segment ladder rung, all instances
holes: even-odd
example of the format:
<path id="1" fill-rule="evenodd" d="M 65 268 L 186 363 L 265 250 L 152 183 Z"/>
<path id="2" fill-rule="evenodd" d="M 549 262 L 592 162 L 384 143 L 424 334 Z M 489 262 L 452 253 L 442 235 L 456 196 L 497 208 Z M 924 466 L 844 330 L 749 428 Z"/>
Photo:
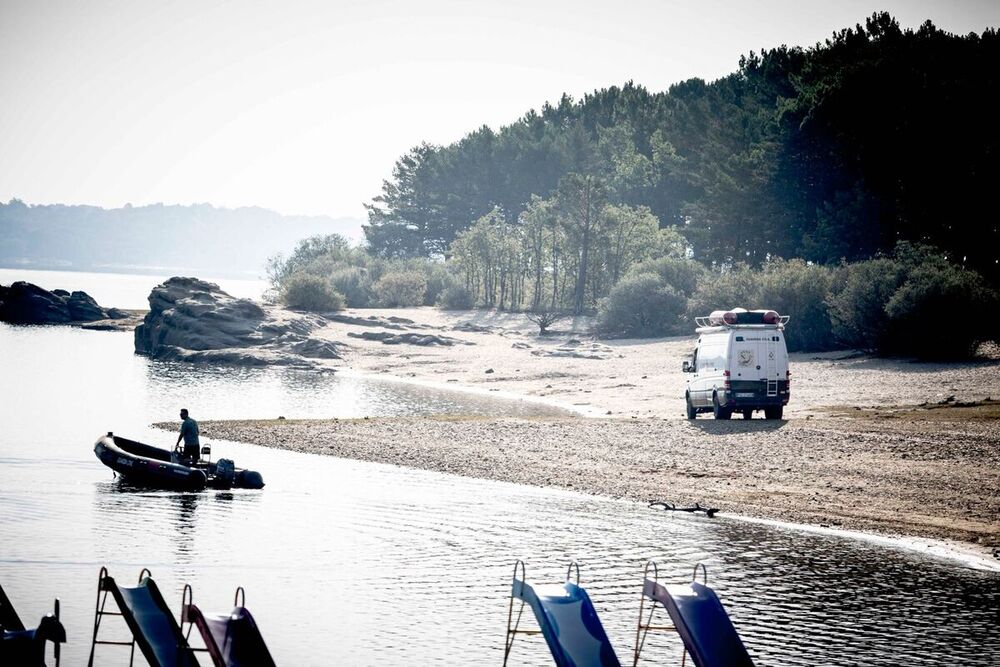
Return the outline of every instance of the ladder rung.
<path id="1" fill-rule="evenodd" d="M 105 640 L 95 640 L 93 643 L 95 644 L 108 645 L 132 646 L 134 642 L 107 641 Z"/>
<path id="2" fill-rule="evenodd" d="M 516 634 L 535 635 L 542 634 L 542 630 L 510 630 L 507 634 L 516 635 Z"/>
<path id="3" fill-rule="evenodd" d="M 675 626 L 668 626 L 646 625 L 639 625 L 640 629 L 645 630 L 652 630 L 673 631 L 677 630 Z"/>

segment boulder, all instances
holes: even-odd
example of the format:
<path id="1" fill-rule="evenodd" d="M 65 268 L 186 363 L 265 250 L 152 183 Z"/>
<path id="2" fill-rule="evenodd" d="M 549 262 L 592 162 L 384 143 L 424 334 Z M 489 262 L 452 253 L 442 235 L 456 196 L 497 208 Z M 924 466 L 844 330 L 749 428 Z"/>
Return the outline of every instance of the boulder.
<path id="1" fill-rule="evenodd" d="M 244 365 L 313 365 L 306 358 L 340 358 L 338 343 L 314 340 L 309 336 L 326 322 L 318 315 L 293 313 L 232 296 L 220 289 L 218 285 L 196 278 L 174 277 L 155 287 L 148 297 L 150 310 L 135 331 L 135 352 L 159 359 Z"/>
<path id="2" fill-rule="evenodd" d="M 472 345 L 473 343 L 450 337 L 439 335 L 415 333 L 408 333 L 396 334 L 389 332 L 378 332 L 364 331 L 359 333 L 355 332 L 346 333 L 350 337 L 373 341 L 378 341 L 388 345 L 408 344 L 412 345 L 427 346 L 437 345 L 442 346 L 451 346 L 457 344 Z"/>
<path id="3" fill-rule="evenodd" d="M 89 295 L 82 291 L 69 292 L 61 289 L 50 291 L 28 282 L 18 281 L 7 287 L 0 286 L 0 321 L 18 324 L 75 324 L 116 318 L 125 314 L 115 309 L 104 309 Z"/>

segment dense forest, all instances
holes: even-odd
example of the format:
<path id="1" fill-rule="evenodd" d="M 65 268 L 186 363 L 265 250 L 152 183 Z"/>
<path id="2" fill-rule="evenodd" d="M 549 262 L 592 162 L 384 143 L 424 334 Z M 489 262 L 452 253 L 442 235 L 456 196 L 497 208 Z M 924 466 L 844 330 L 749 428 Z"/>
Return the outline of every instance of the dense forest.
<path id="1" fill-rule="evenodd" d="M 450 146 L 419 145 L 401 158 L 368 209 L 367 248 L 357 250 L 332 235 L 305 240 L 289 258 L 275 257 L 268 268 L 279 296 L 289 305 L 320 310 L 351 306 L 437 305 L 526 311 L 541 325 L 562 314 L 596 314 L 597 331 L 606 336 L 657 336 L 691 332 L 693 317 L 726 307 L 773 308 L 793 318 L 787 334 L 790 350 L 862 349 L 930 358 L 968 358 L 999 333 L 988 316 L 1000 303 L 1000 234 L 992 197 L 999 170 L 993 101 L 997 96 L 1000 40 L 995 29 L 965 36 L 950 35 L 926 21 L 918 30 L 904 30 L 884 12 L 809 49 L 780 47 L 742 57 L 737 72 L 710 84 L 695 78 L 654 93 L 632 83 L 546 106 L 497 131 L 484 126 Z M 962 325 L 926 326 L 944 320 Z"/>
<path id="2" fill-rule="evenodd" d="M 694 259 L 717 267 L 743 261 L 755 267 L 776 256 L 826 263 L 864 259 L 892 250 L 900 239 L 939 247 L 951 260 L 977 271 L 997 285 L 1000 240 L 992 193 L 1000 175 L 993 100 L 998 96 L 1000 40 L 995 29 L 960 37 L 937 29 L 929 20 L 916 30 L 904 30 L 885 12 L 808 49 L 782 46 L 745 56 L 734 73 L 711 84 L 694 78 L 655 93 L 632 83 L 593 92 L 577 102 L 567 96 L 497 131 L 484 126 L 449 146 L 420 145 L 402 157 L 370 206 L 365 233 L 372 252 L 385 257 L 450 256 L 460 234 L 489 213 L 497 224 L 525 228 L 548 203 L 575 229 L 566 229 L 577 258 L 588 251 L 587 227 L 615 225 L 599 220 L 589 223 L 566 208 L 597 211 L 605 203 L 655 218 L 659 227 L 676 229 L 688 242 Z M 590 205 L 569 194 L 585 181 L 595 185 Z M 572 301 L 579 301 L 580 285 L 573 285 Z"/>

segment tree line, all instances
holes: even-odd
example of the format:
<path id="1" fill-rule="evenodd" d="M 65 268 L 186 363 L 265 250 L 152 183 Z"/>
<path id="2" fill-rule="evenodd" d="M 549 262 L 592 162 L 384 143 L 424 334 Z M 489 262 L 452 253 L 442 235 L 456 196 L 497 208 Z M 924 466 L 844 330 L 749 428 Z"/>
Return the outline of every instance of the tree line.
<path id="1" fill-rule="evenodd" d="M 662 229 L 672 228 L 688 239 L 691 256 L 706 265 L 721 267 L 741 262 L 758 267 L 774 257 L 796 257 L 828 265 L 890 253 L 900 240 L 938 247 L 954 262 L 982 273 L 993 285 L 1000 283 L 1000 232 L 993 211 L 992 188 L 998 177 L 997 147 L 991 101 L 998 86 L 1000 45 L 995 28 L 957 37 L 927 22 L 915 30 L 903 29 L 888 13 L 879 13 L 809 49 L 781 46 L 743 57 L 736 72 L 712 83 L 693 78 L 656 93 L 632 83 L 597 91 L 576 102 L 567 95 L 496 131 L 484 126 L 448 146 L 419 145 L 398 160 L 381 193 L 368 206 L 367 242 L 373 254 L 390 258 L 451 257 L 455 241 L 485 216 L 520 231 L 537 215 L 535 201 L 558 202 L 564 229 L 572 229 L 575 278 L 567 283 L 570 302 L 578 311 L 592 289 L 580 274 L 590 270 L 595 245 L 588 229 L 599 219 L 586 198 L 635 211 L 648 210 Z"/>
<path id="2" fill-rule="evenodd" d="M 851 348 L 930 358 L 967 358 L 998 335 L 987 315 L 998 307 L 998 227 L 990 207 L 998 141 L 988 109 L 997 80 L 997 31 L 955 37 L 925 22 L 918 30 L 904 30 L 884 12 L 809 49 L 781 47 L 742 58 L 737 72 L 711 84 L 695 79 L 655 94 L 633 84 L 598 91 L 577 102 L 566 96 L 496 132 L 484 126 L 450 146 L 419 145 L 400 159 L 378 197 L 368 206 L 367 247 L 353 248 L 337 235 L 305 239 L 289 258 L 276 257 L 269 266 L 277 296 L 287 304 L 322 311 L 341 307 L 438 305 L 447 308 L 488 308 L 529 312 L 541 328 L 551 314 L 594 314 L 601 335 L 639 337 L 690 334 L 693 317 L 726 307 L 773 308 L 793 318 L 786 337 L 791 351 Z"/>

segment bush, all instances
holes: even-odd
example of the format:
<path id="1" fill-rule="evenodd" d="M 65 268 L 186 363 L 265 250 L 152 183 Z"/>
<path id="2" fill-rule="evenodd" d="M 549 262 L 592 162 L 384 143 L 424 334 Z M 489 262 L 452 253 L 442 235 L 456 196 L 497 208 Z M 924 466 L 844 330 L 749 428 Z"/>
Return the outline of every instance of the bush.
<path id="1" fill-rule="evenodd" d="M 838 348 L 833 335 L 829 311 L 826 301 L 833 279 L 831 270 L 824 266 L 807 264 L 804 260 L 798 259 L 786 261 L 778 259 L 767 263 L 757 278 L 758 292 L 755 308 L 766 308 L 776 310 L 779 314 L 791 316 L 790 322 L 785 331 L 786 342 L 789 351 L 824 351 Z"/>
<path id="2" fill-rule="evenodd" d="M 446 310 L 467 310 L 472 309 L 475 305 L 474 295 L 464 286 L 456 283 L 444 289 L 439 298 L 438 303 L 439 307 Z"/>
<path id="3" fill-rule="evenodd" d="M 632 267 L 629 272 L 632 275 L 651 273 L 658 275 L 664 283 L 673 287 L 686 296 L 692 295 L 703 281 L 708 273 L 701 264 L 689 259 L 665 256 L 642 262 Z"/>
<path id="4" fill-rule="evenodd" d="M 827 298 L 835 336 L 849 346 L 886 355 L 905 355 L 928 359 L 962 359 L 974 356 L 979 345 L 997 335 L 990 328 L 990 318 L 969 315 L 979 313 L 991 313 L 1000 304 L 997 293 L 989 287 L 981 275 L 948 262 L 941 253 L 929 247 L 900 243 L 893 258 L 878 258 L 844 266 L 840 270 L 844 277 L 842 286 Z"/>
<path id="5" fill-rule="evenodd" d="M 606 335 L 628 337 L 658 337 L 678 332 L 685 309 L 686 299 L 678 290 L 662 281 L 658 275 L 647 273 L 628 276 L 615 285 L 608 296 L 599 302 L 597 326 L 599 332 Z"/>
<path id="6" fill-rule="evenodd" d="M 285 280 L 282 292 L 282 300 L 287 307 L 314 312 L 328 312 L 344 309 L 344 298 L 339 292 L 335 291 L 328 281 L 317 276 L 306 274 L 295 274 Z"/>
<path id="7" fill-rule="evenodd" d="M 891 330 L 892 325 L 884 308 L 905 278 L 905 271 L 900 263 L 890 258 L 878 258 L 842 266 L 838 271 L 839 286 L 832 288 L 827 300 L 833 336 L 847 347 L 873 352 L 888 350 L 894 337 Z"/>
<path id="8" fill-rule="evenodd" d="M 388 271 L 373 286 L 374 295 L 378 305 L 385 307 L 411 307 L 423 305 L 427 286 L 426 279 L 422 274 L 415 272 Z"/>
<path id="9" fill-rule="evenodd" d="M 759 302 L 758 275 L 745 265 L 740 264 L 721 272 L 706 272 L 689 300 L 687 312 L 690 320 L 698 316 L 706 316 L 715 310 L 725 310 L 737 307 L 754 309 Z"/>
<path id="10" fill-rule="evenodd" d="M 443 263 L 430 261 L 423 262 L 423 270 L 425 275 L 426 283 L 423 305 L 431 306 L 437 304 L 440 300 L 445 290 L 456 284 L 456 279 Z"/>
<path id="11" fill-rule="evenodd" d="M 329 280 L 334 289 L 343 295 L 348 306 L 354 308 L 362 308 L 370 306 L 372 286 L 369 278 L 365 270 L 357 267 L 344 267 L 332 271 L 329 276 Z"/>
<path id="12" fill-rule="evenodd" d="M 892 331 L 899 334 L 889 340 L 889 352 L 911 355 L 926 359 L 964 359 L 974 357 L 979 345 L 997 334 L 987 321 L 998 304 L 997 294 L 990 289 L 980 274 L 954 265 L 943 266 L 931 264 L 914 269 L 885 305 L 885 311 L 892 324 Z"/>

